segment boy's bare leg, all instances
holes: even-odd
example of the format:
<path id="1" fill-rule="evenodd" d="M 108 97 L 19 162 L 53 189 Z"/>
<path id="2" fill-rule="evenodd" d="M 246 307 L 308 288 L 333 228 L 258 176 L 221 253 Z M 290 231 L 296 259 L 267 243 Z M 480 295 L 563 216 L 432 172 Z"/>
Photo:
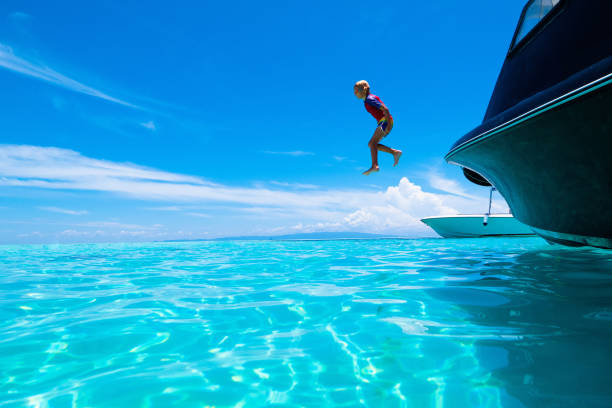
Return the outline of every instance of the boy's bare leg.
<path id="1" fill-rule="evenodd" d="M 394 162 L 393 166 L 395 167 L 397 165 L 402 154 L 402 151 L 398 150 L 397 149 L 395 153 L 393 153 L 394 158 Z"/>
<path id="2" fill-rule="evenodd" d="M 378 150 L 392 154 L 394 158 L 394 168 L 397 164 L 402 154 L 402 150 L 397 150 L 381 144 L 379 142 L 388 134 L 381 129 L 382 128 L 377 128 L 368 145 L 370 147 L 372 160 L 372 167 L 363 173 L 365 175 L 371 174 L 370 173 L 379 171 L 377 157 Z"/>
<path id="3" fill-rule="evenodd" d="M 387 134 L 379 127 L 377 127 L 373 135 L 368 144 L 371 152 L 371 156 L 372 162 L 371 168 L 362 173 L 365 175 L 369 175 L 370 173 L 379 171 L 378 161 L 377 161 L 379 141 Z"/>
<path id="4" fill-rule="evenodd" d="M 395 167 L 398 163 L 399 159 L 402 155 L 402 151 L 394 149 L 391 148 L 381 144 L 378 144 L 378 150 L 386 152 L 392 154 L 394 157 L 394 162 L 393 166 Z"/>

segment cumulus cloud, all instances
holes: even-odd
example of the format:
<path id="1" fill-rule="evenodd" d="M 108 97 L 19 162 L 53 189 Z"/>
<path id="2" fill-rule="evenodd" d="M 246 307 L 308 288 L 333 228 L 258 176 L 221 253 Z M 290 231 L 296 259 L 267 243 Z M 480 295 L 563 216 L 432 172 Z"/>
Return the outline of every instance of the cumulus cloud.
<path id="1" fill-rule="evenodd" d="M 484 205 L 482 200 L 448 194 L 437 194 L 425 191 L 406 177 L 402 178 L 396 186 L 391 186 L 382 191 L 347 189 L 335 189 L 325 190 L 315 186 L 306 190 L 297 190 L 292 186 L 283 186 L 281 182 L 275 184 L 278 188 L 239 187 L 211 182 L 199 177 L 166 172 L 129 163 L 119 163 L 86 157 L 75 151 L 51 147 L 15 145 L 0 145 L 0 186 L 8 187 L 12 186 L 49 189 L 97 191 L 110 193 L 135 199 L 169 203 L 156 208 L 177 212 L 186 205 L 221 204 L 226 212 L 281 222 L 291 231 L 352 230 L 401 233 L 408 231 L 425 231 L 426 227 L 419 222 L 420 218 L 433 215 L 450 214 L 472 209 L 481 209 Z M 189 215 L 198 217 L 207 214 L 191 210 Z"/>
<path id="2" fill-rule="evenodd" d="M 349 214 L 344 218 L 344 222 L 352 227 L 366 228 L 371 231 L 399 231 L 407 229 L 420 229 L 422 225 L 419 220 L 427 216 L 436 215 L 454 214 L 458 211 L 447 204 L 443 196 L 423 191 L 421 187 L 404 177 L 400 181 L 398 185 L 389 187 L 372 202 L 364 204 L 361 208 Z"/>
<path id="3" fill-rule="evenodd" d="M 114 97 L 92 87 L 86 85 L 56 71 L 52 69 L 44 64 L 28 60 L 16 55 L 11 47 L 0 43 L 0 67 L 46 82 L 77 92 L 95 97 L 125 106 L 141 109 L 139 107 L 123 100 Z"/>

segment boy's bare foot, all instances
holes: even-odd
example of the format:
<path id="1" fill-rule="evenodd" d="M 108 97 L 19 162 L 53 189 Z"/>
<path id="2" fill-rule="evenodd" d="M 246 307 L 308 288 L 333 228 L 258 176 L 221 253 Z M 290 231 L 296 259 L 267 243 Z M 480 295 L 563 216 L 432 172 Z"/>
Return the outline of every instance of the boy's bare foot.
<path id="1" fill-rule="evenodd" d="M 379 166 L 374 166 L 362 173 L 364 175 L 368 175 L 373 172 L 378 172 L 379 170 Z"/>
<path id="2" fill-rule="evenodd" d="M 399 151 L 399 150 L 395 153 L 393 153 L 394 158 L 394 162 L 393 166 L 395 167 L 397 165 L 402 154 L 402 151 Z"/>

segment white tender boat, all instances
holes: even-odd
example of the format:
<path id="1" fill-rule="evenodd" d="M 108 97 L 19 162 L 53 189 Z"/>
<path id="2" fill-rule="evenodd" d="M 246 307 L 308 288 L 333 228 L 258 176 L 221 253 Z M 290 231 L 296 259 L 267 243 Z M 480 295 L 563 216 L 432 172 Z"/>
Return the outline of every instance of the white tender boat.
<path id="1" fill-rule="evenodd" d="M 528 236 L 536 234 L 529 227 L 515 219 L 512 214 L 487 214 L 483 215 L 456 215 L 448 216 L 428 217 L 421 220 L 441 236 L 445 238 L 470 237 L 505 236 Z"/>
<path id="2" fill-rule="evenodd" d="M 420 220 L 430 227 L 441 236 L 445 238 L 472 237 L 511 236 L 530 236 L 535 234 L 528 226 L 516 220 L 512 214 L 490 214 L 491 206 L 492 194 L 495 189 L 491 188 L 489 204 L 489 210 L 486 214 L 474 215 L 462 214 L 458 215 L 426 217 Z"/>

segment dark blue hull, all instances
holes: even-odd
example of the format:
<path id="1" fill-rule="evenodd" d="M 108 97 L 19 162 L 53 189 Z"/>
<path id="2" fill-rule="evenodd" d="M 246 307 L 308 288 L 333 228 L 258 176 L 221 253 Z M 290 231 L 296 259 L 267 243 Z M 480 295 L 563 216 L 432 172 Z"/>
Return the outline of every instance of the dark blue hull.
<path id="1" fill-rule="evenodd" d="M 507 123 L 466 141 L 453 148 L 445 158 L 450 162 L 471 169 L 482 175 L 495 186 L 507 201 L 517 219 L 533 228 L 535 232 L 552 241 L 568 245 L 588 245 L 612 249 L 612 75 L 545 105 Z"/>
<path id="2" fill-rule="evenodd" d="M 612 0 L 529 0 L 524 8 L 510 48 L 499 76 L 482 124 L 457 141 L 446 156 L 446 160 L 478 173 L 466 172 L 469 180 L 482 184 L 479 174 L 497 188 L 507 201 L 515 217 L 548 240 L 568 245 L 588 245 L 612 249 L 612 25 L 609 20 L 612 15 Z"/>

